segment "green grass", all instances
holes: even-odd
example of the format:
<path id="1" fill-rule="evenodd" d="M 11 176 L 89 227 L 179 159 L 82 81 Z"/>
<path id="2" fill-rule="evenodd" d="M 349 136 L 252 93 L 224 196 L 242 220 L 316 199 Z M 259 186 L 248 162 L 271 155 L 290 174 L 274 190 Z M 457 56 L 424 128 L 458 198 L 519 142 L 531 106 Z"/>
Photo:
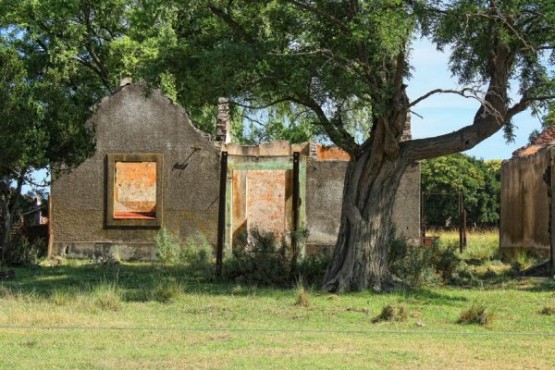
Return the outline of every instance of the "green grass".
<path id="1" fill-rule="evenodd" d="M 484 260 L 496 258 L 499 254 L 499 232 L 496 228 L 489 230 L 484 230 L 468 232 L 467 235 L 467 245 L 460 257 L 466 259 L 477 259 Z M 459 235 L 458 230 L 444 230 L 438 231 L 430 230 L 427 234 L 438 237 L 440 242 L 444 245 L 459 245 Z"/>
<path id="2" fill-rule="evenodd" d="M 348 368 L 395 369 L 418 368 L 434 369 L 455 368 L 550 369 L 555 361 L 555 315 L 542 314 L 542 308 L 555 306 L 555 281 L 546 279 L 516 279 L 482 289 L 469 289 L 442 287 L 401 290 L 386 295 L 368 292 L 334 295 L 299 286 L 283 290 L 228 283 L 203 283 L 187 276 L 187 271 L 178 267 L 153 264 L 121 264 L 116 266 L 74 263 L 68 266 L 16 270 L 17 280 L 0 282 L 0 368 L 195 368 Z M 463 312 L 474 305 L 487 307 L 496 317 L 488 326 L 457 324 Z M 372 322 L 387 306 L 402 307 L 407 319 Z M 309 304 L 297 304 L 300 293 L 307 294 Z"/>

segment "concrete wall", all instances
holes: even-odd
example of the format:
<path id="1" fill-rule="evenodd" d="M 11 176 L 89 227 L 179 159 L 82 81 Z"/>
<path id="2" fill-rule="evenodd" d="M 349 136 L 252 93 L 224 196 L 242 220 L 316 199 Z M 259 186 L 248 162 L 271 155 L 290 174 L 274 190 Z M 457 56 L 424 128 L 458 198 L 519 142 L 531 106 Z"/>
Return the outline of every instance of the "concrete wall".
<path id="1" fill-rule="evenodd" d="M 309 161 L 307 167 L 307 203 L 306 207 L 307 228 L 309 232 L 309 237 L 307 241 L 307 254 L 317 253 L 324 249 L 332 248 L 336 241 L 339 229 L 345 172 L 347 167 L 347 161 Z M 409 166 L 402 179 L 396 197 L 393 213 L 393 218 L 398 237 L 406 238 L 410 243 L 416 244 L 420 243 L 420 165 L 416 163 Z"/>
<path id="2" fill-rule="evenodd" d="M 500 247 L 507 252 L 513 249 L 532 249 L 545 255 L 549 255 L 550 245 L 550 237 L 549 228 L 551 200 L 549 196 L 550 189 L 548 184 L 545 180 L 550 181 L 551 169 L 552 148 L 543 148 L 534 154 L 515 157 L 502 163 L 501 174 Z"/>
<path id="3" fill-rule="evenodd" d="M 158 232 L 158 227 L 106 227 L 107 153 L 135 154 L 148 153 L 163 154 L 163 167 L 161 171 L 162 201 L 162 225 L 183 240 L 198 232 L 203 233 L 211 243 L 216 244 L 219 182 L 219 152 L 204 134 L 194 128 L 183 110 L 156 91 L 151 91 L 147 97 L 141 87 L 131 84 L 123 87 L 111 96 L 104 98 L 95 114 L 89 121 L 96 130 L 96 153 L 75 170 L 56 179 L 52 185 L 52 253 L 78 257 L 107 254 L 114 250 L 126 259 L 151 258 L 155 256 L 154 236 Z"/>

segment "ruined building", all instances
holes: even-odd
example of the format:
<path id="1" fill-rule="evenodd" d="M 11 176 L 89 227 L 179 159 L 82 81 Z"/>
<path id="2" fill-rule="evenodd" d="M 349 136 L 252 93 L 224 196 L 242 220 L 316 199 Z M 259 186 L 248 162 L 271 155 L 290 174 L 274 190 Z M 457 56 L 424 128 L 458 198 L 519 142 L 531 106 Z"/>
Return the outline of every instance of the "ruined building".
<path id="1" fill-rule="evenodd" d="M 500 228 L 500 244 L 501 250 L 510 254 L 520 250 L 530 250 L 545 256 L 551 256 L 552 265 L 555 269 L 555 262 L 553 258 L 555 254 L 555 220 L 554 216 L 555 206 L 553 196 L 555 189 L 555 127 L 548 127 L 530 145 L 514 152 L 512 158 L 503 162 L 501 170 Z"/>
<path id="2" fill-rule="evenodd" d="M 212 245 L 222 244 L 224 253 L 229 253 L 238 234 L 256 227 L 285 236 L 292 231 L 308 230 L 308 237 L 300 242 L 302 253 L 314 253 L 335 243 L 339 226 L 344 175 L 349 157 L 341 150 L 308 143 L 292 145 L 281 141 L 255 146 L 242 146 L 230 143 L 225 126 L 228 117 L 225 99 L 221 100 L 216 142 L 193 126 L 184 110 L 156 91 L 147 94 L 139 85 L 127 84 L 103 100 L 89 122 L 96 131 L 96 153 L 76 169 L 53 180 L 49 253 L 78 257 L 106 255 L 116 253 L 124 259 L 149 259 L 155 257 L 155 235 L 162 226 L 185 242 L 188 237 L 203 234 Z M 420 235 L 420 174 L 419 165 L 415 163 L 406 172 L 397 195 L 394 216 L 397 233 L 417 243 Z"/>

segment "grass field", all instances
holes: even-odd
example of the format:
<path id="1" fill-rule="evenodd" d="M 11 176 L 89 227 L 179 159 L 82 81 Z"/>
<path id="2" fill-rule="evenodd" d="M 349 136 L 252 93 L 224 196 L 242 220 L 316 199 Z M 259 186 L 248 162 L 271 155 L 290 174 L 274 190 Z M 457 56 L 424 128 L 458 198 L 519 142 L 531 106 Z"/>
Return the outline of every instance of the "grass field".
<path id="1" fill-rule="evenodd" d="M 517 279 L 473 289 L 433 287 L 379 294 L 366 292 L 336 296 L 309 289 L 305 304 L 298 304 L 299 289 L 284 290 L 219 283 L 202 283 L 189 278 L 182 268 L 153 264 L 126 264 L 112 265 L 71 263 L 65 266 L 16 270 L 16 280 L 0 282 L 0 368 L 130 368 L 286 368 L 455 369 L 552 369 L 555 362 L 555 283 L 552 279 Z M 485 307 L 494 317 L 488 325 L 457 324 L 461 313 L 473 305 Z M 386 305 L 404 307 L 406 321 L 371 322 Z"/>

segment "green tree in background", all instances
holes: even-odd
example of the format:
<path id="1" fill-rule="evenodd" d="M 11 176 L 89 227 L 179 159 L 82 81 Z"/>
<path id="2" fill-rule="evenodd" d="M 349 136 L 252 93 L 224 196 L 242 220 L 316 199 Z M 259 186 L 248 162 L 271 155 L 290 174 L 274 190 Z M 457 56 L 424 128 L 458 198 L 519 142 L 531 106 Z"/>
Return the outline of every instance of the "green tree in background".
<path id="1" fill-rule="evenodd" d="M 464 206 L 467 213 L 467 222 L 468 226 L 487 227 L 493 227 L 498 225 L 499 217 L 500 177 L 500 160 L 483 161 L 463 154 L 452 155 L 430 159 L 421 162 L 422 184 L 422 190 L 425 194 L 425 221 L 427 226 L 441 228 L 459 226 L 459 193 L 464 194 Z"/>

